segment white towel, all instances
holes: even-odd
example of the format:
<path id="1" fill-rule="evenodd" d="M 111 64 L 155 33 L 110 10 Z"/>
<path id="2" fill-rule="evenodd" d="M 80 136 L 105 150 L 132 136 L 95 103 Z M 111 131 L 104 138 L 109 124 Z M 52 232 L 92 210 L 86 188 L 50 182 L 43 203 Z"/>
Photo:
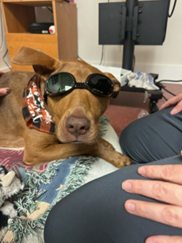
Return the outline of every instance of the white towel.
<path id="1" fill-rule="evenodd" d="M 154 84 L 154 80 L 152 76 L 151 75 L 151 74 L 144 73 L 140 72 L 133 72 L 127 75 L 128 82 L 128 86 L 132 87 L 134 86 L 138 88 L 142 88 L 148 90 L 159 90 L 159 87 L 158 87 Z"/>

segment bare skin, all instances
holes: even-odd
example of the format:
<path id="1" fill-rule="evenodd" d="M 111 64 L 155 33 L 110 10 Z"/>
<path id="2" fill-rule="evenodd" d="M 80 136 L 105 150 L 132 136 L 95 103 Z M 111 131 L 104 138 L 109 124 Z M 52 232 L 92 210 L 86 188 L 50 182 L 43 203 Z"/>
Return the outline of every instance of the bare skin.
<path id="1" fill-rule="evenodd" d="M 0 91 L 0 96 L 4 96 L 10 93 L 11 90 L 8 88 L 1 88 Z"/>
<path id="2" fill-rule="evenodd" d="M 174 105 L 176 106 L 172 109 L 171 114 L 174 115 L 180 112 L 181 110 L 182 112 L 182 93 L 181 93 L 176 96 L 170 99 L 161 106 L 160 109 L 161 110 Z"/>

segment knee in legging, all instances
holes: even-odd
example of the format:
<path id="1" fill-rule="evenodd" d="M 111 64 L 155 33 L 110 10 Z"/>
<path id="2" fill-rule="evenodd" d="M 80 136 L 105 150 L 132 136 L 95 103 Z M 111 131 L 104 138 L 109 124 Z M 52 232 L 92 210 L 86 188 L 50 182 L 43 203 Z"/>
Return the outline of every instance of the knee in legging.
<path id="1" fill-rule="evenodd" d="M 137 156 L 136 154 L 139 149 L 140 149 L 139 138 L 141 135 L 141 125 L 139 121 L 137 120 L 126 127 L 121 133 L 119 140 L 120 146 L 123 153 L 124 154 L 130 157 L 133 161 L 137 162 Z"/>

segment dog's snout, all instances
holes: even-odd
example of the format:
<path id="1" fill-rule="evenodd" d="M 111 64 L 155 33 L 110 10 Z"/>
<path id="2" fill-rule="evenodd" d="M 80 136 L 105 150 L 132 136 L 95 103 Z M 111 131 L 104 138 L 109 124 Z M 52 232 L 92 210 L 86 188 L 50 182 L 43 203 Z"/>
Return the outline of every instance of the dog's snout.
<path id="1" fill-rule="evenodd" d="M 86 134 L 90 127 L 90 121 L 85 117 L 78 117 L 70 116 L 69 118 L 68 116 L 66 123 L 66 127 L 69 133 L 72 134 L 77 137 L 81 135 L 82 135 Z"/>

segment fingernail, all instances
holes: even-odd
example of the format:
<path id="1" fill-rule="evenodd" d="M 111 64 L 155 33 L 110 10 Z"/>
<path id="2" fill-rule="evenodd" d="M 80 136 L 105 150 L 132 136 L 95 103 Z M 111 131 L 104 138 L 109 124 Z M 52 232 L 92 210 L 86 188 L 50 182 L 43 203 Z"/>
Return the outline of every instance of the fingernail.
<path id="1" fill-rule="evenodd" d="M 178 111 L 175 107 L 174 109 L 172 109 L 170 113 L 173 115 L 174 114 L 178 113 Z"/>
<path id="2" fill-rule="evenodd" d="M 138 169 L 138 173 L 142 175 L 145 175 L 146 174 L 146 170 L 145 167 L 141 167 Z"/>
<path id="3" fill-rule="evenodd" d="M 135 207 L 136 208 L 134 203 L 130 202 L 126 202 L 125 205 L 125 209 L 130 212 L 131 212 L 135 211 Z"/>
<path id="4" fill-rule="evenodd" d="M 130 182 L 126 181 L 122 183 L 122 189 L 126 191 L 131 191 L 132 186 Z"/>
<path id="5" fill-rule="evenodd" d="M 7 87 L 6 92 L 8 95 L 11 91 L 11 89 L 9 88 L 8 89 Z"/>
<path id="6" fill-rule="evenodd" d="M 158 241 L 151 239 L 147 240 L 146 239 L 146 243 L 158 243 Z"/>

